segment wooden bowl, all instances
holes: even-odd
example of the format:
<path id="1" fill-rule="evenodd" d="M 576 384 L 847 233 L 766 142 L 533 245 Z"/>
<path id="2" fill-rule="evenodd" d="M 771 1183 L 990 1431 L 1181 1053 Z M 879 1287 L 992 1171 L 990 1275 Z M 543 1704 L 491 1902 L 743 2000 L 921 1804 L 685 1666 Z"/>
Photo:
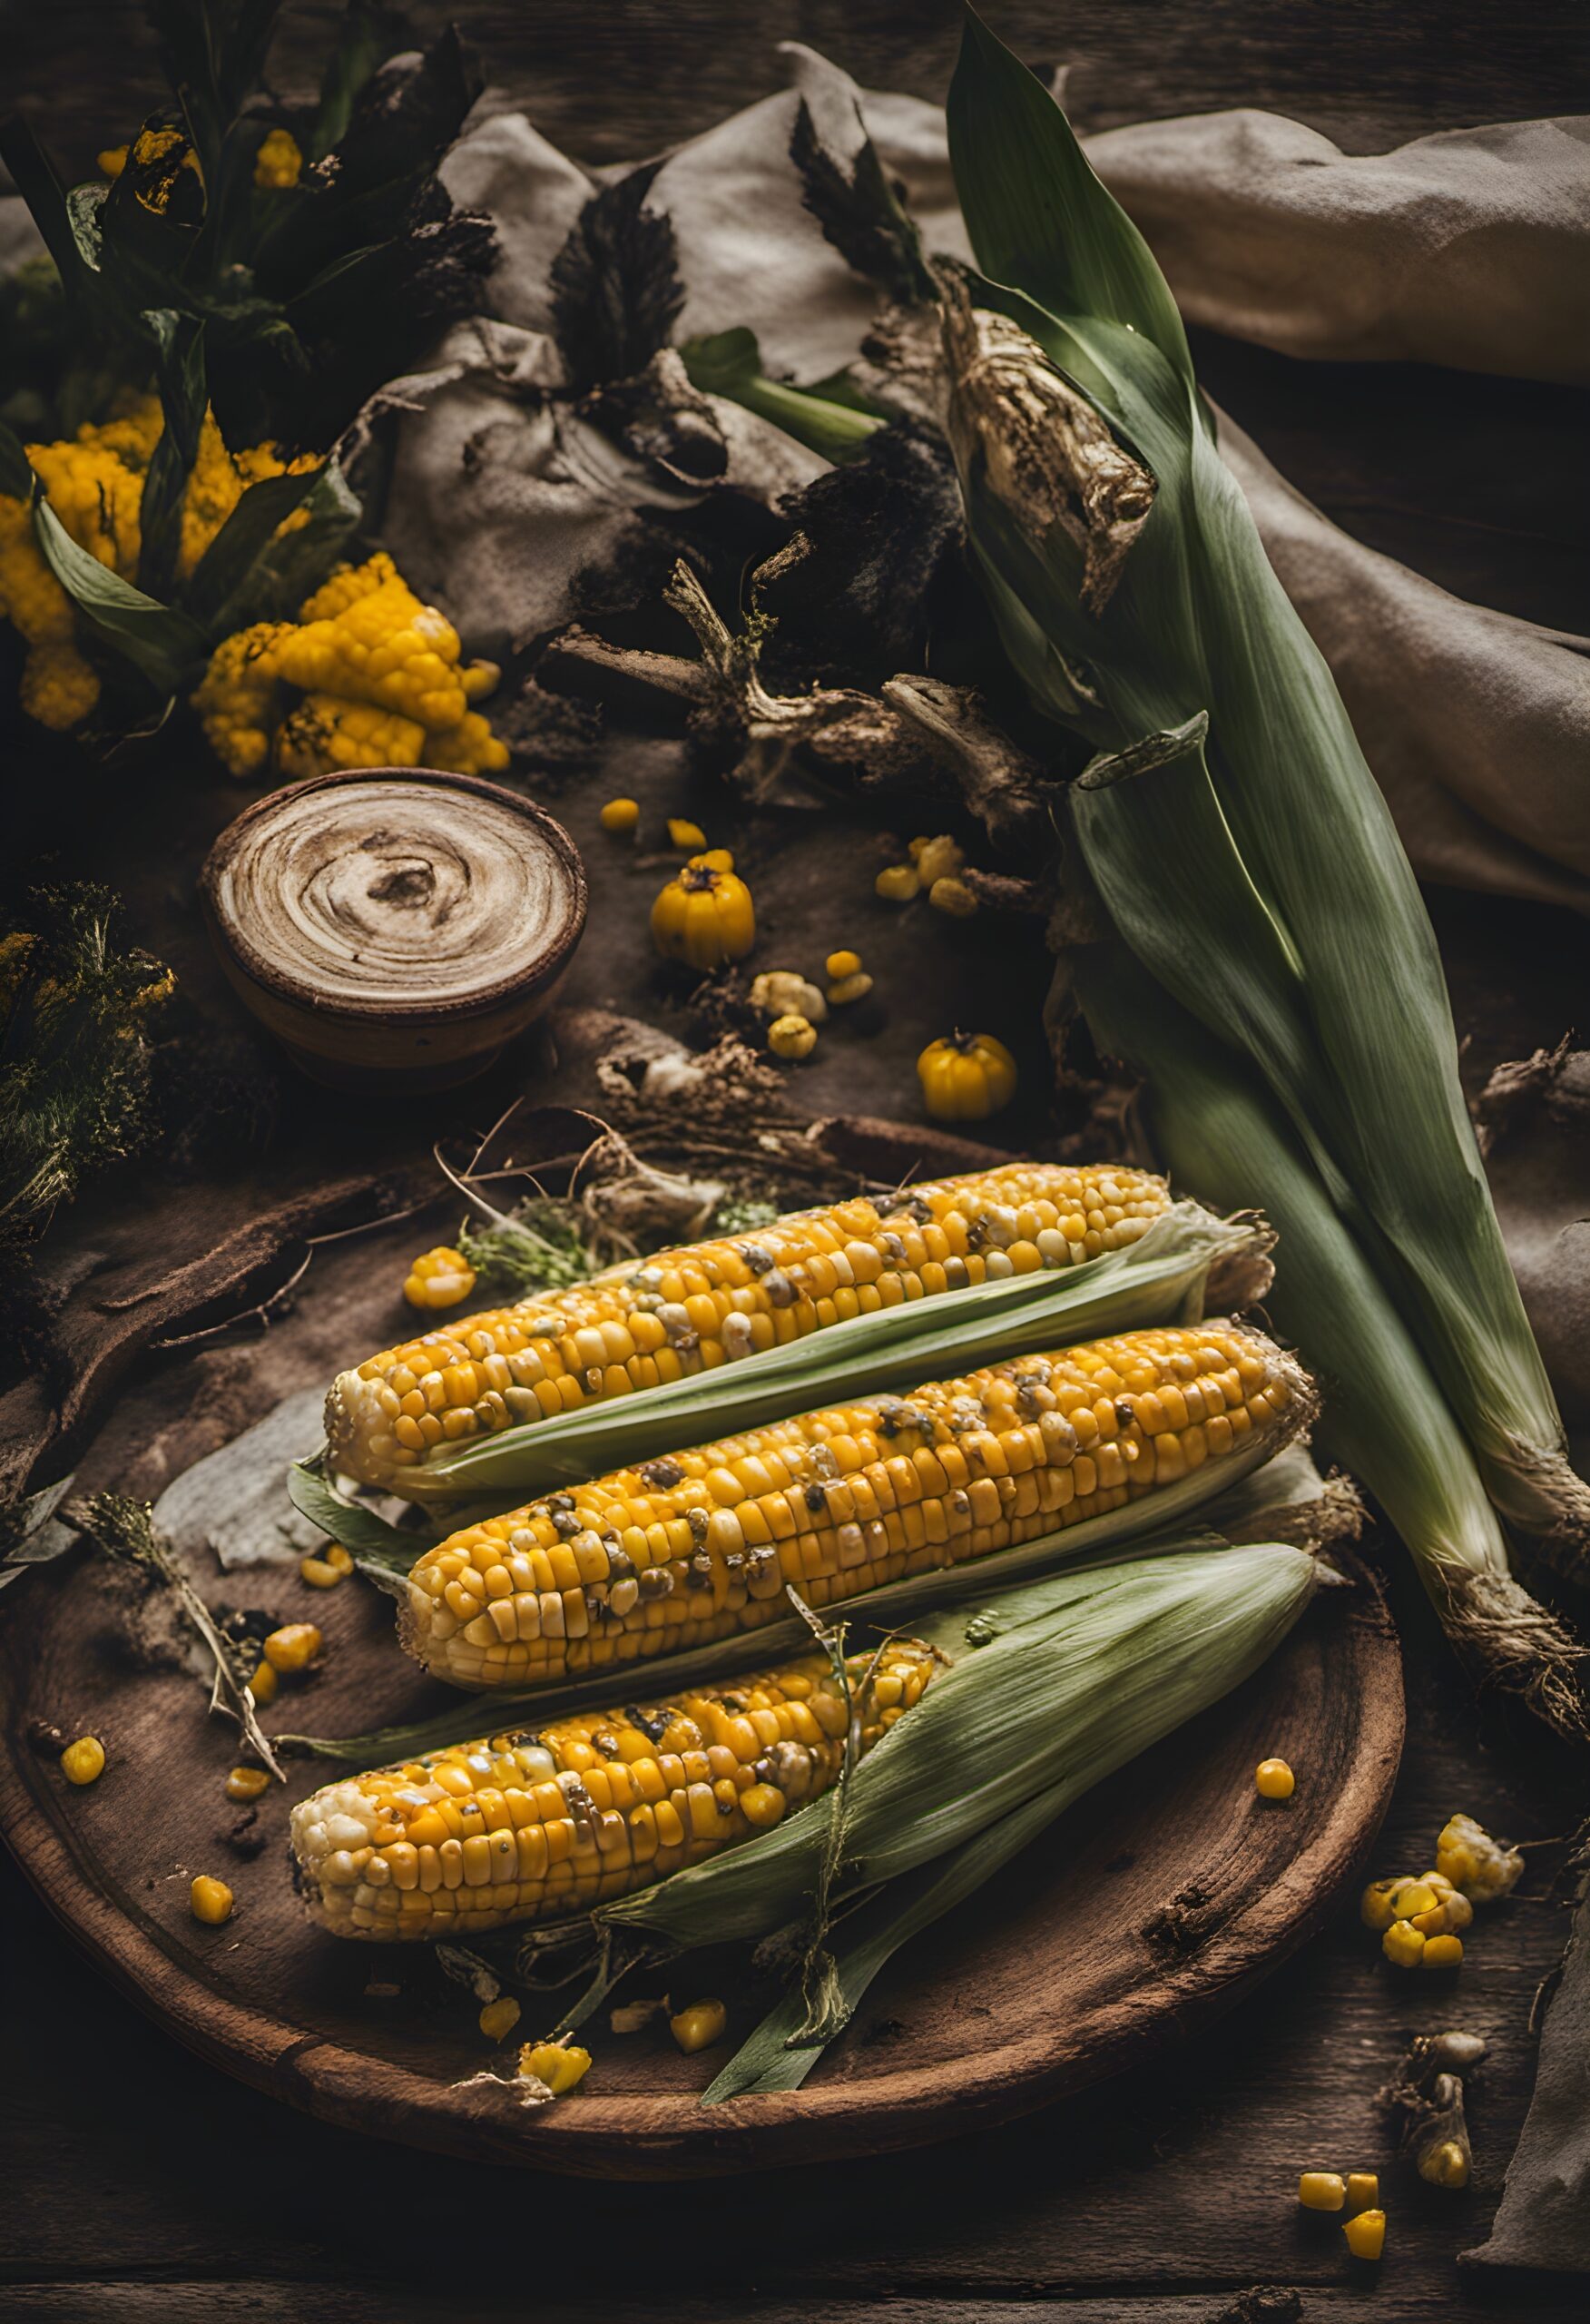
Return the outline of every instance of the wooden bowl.
<path id="1" fill-rule="evenodd" d="M 427 1090 L 459 1084 L 482 1071 L 546 1008 L 584 929 L 587 892 L 582 861 L 568 833 L 545 812 L 510 791 L 470 775 L 421 769 L 339 772 L 286 787 L 252 803 L 216 840 L 201 875 L 201 901 L 225 973 L 246 1004 L 313 1078 L 331 1085 Z"/>

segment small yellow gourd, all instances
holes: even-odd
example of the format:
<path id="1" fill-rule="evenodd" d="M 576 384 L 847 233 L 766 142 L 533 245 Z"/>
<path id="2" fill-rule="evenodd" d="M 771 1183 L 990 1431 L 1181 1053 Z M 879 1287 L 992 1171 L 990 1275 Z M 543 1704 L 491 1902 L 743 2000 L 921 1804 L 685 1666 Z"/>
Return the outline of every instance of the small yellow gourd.
<path id="1" fill-rule="evenodd" d="M 653 907 L 651 925 L 654 942 L 662 956 L 704 972 L 747 955 L 754 944 L 756 932 L 754 909 L 750 890 L 735 873 L 700 855 L 692 857 L 664 886 Z"/>
<path id="2" fill-rule="evenodd" d="M 972 1120 L 985 1118 L 1004 1108 L 1015 1093 L 1017 1078 L 1016 1065 L 1007 1048 L 990 1035 L 956 1032 L 929 1045 L 918 1057 L 918 1072 L 927 1112 L 937 1120 Z"/>

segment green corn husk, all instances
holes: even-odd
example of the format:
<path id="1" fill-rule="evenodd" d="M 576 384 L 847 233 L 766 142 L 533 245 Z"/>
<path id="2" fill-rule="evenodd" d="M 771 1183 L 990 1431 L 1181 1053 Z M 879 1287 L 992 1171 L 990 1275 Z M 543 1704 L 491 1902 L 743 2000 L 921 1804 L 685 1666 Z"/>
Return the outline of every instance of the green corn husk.
<path id="1" fill-rule="evenodd" d="M 1463 1098 L 1449 1008 L 1432 930 L 1386 804 L 1361 754 L 1329 670 L 1271 570 L 1239 487 L 1221 460 L 1171 297 L 1143 238 L 1088 168 L 1062 111 L 1004 45 L 971 16 L 948 103 L 951 158 L 969 235 L 987 281 L 944 281 L 950 420 L 974 557 L 1009 655 L 1037 705 L 1111 754 L 1209 713 L 1208 792 L 1179 785 L 1177 834 L 1194 820 L 1193 843 L 1244 906 L 1234 925 L 1207 907 L 1183 932 L 1196 992 L 1220 970 L 1228 993 L 1280 979 L 1279 1010 L 1253 1004 L 1222 1032 L 1242 1039 L 1272 1087 L 1296 1095 L 1297 1056 L 1267 1045 L 1277 1018 L 1307 1038 L 1308 1129 L 1396 1253 L 1415 1328 L 1448 1393 L 1495 1504 L 1511 1523 L 1550 1541 L 1570 1563 L 1590 1551 L 1590 1492 L 1568 1467 L 1560 1420 L 1503 1246 Z M 1128 940 L 1169 935 L 1195 883 L 1178 877 L 1178 838 L 1167 834 L 1127 881 L 1137 900 Z M 1222 858 L 1212 798 L 1236 861 Z"/>
<path id="2" fill-rule="evenodd" d="M 1386 1287 L 1252 1071 L 1160 989 L 1122 943 L 1075 947 L 1063 970 L 1101 1046 L 1143 1074 L 1150 1135 L 1177 1177 L 1213 1200 L 1232 1187 L 1262 1187 L 1282 1258 L 1265 1304 L 1275 1328 L 1298 1346 L 1319 1381 L 1323 1401 L 1319 1433 L 1326 1445 L 1374 1494 L 1413 1554 L 1428 1593 L 1455 1645 L 1480 1671 L 1523 1696 L 1561 1732 L 1580 1738 L 1586 1733 L 1583 1646 L 1521 1587 L 1509 1570 L 1507 1542 L 1462 1431 Z"/>
<path id="3" fill-rule="evenodd" d="M 956 1374 L 981 1364 L 1119 1331 L 1200 1318 L 1211 1270 L 1220 1267 L 1229 1305 L 1243 1305 L 1263 1266 L 1264 1236 L 1251 1218 L 1222 1219 L 1187 1202 L 1157 1217 L 1138 1242 L 1062 1270 L 1006 1277 L 854 1317 L 770 1349 L 657 1387 L 497 1433 L 405 1471 L 400 1486 L 414 1500 L 535 1493 L 692 1443 L 739 1432 L 833 1399 Z"/>
<path id="4" fill-rule="evenodd" d="M 869 1625 L 902 1626 L 928 1610 L 953 1605 L 1050 1572 L 1055 1567 L 1162 1552 L 1169 1543 L 1192 1541 L 1202 1546 L 1229 1531 L 1250 1539 L 1271 1525 L 1291 1539 L 1323 1541 L 1341 1529 L 1335 1517 L 1317 1510 L 1322 1492 L 1311 1462 L 1304 1466 L 1298 1441 L 1317 1409 L 1310 1384 L 1299 1368 L 1288 1418 L 1279 1428 L 1213 1464 L 1206 1462 L 1143 1500 L 1130 1501 L 1096 1516 L 960 1565 L 926 1571 L 823 1609 L 828 1620 L 853 1616 Z M 469 1738 L 478 1728 L 482 1698 L 472 1696 L 429 1719 L 338 1738 L 293 1734 L 280 1738 L 294 1748 L 368 1767 Z M 715 1681 L 741 1668 L 752 1647 L 763 1658 L 800 1650 L 809 1639 L 804 1616 L 793 1610 L 790 1616 L 649 1664 L 647 1684 L 653 1689 Z M 613 1673 L 606 1669 L 555 1687 L 489 1699 L 496 1729 L 527 1719 L 541 1721 L 601 1705 L 612 1696 Z M 1192 1519 L 1213 1531 L 1187 1531 Z"/>
<path id="5" fill-rule="evenodd" d="M 829 1935 L 807 1918 L 828 1864 L 838 1864 L 829 1896 L 834 1909 L 881 1887 L 881 1896 L 839 1924 L 838 1945 L 824 1963 L 821 2023 L 811 2026 L 786 2002 L 712 2086 L 708 2100 L 796 2084 L 848 2019 L 871 1978 L 898 1945 L 964 1896 L 1089 1787 L 1242 1683 L 1283 1640 L 1310 1599 L 1320 1571 L 1311 1555 L 1285 1544 L 1198 1547 L 1106 1569 L 1073 1571 L 988 1599 L 974 1620 L 941 1613 L 923 1633 L 950 1660 L 913 1710 L 828 1796 L 753 1842 L 643 1892 L 597 1908 L 600 1928 L 678 1951 L 803 1927 L 810 1959 Z"/>

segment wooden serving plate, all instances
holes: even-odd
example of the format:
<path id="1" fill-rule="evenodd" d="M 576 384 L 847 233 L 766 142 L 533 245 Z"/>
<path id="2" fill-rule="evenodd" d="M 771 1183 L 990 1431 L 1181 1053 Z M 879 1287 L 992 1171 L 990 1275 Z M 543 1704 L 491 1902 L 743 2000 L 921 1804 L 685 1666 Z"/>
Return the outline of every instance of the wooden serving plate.
<path id="1" fill-rule="evenodd" d="M 681 2056 L 662 2024 L 620 2038 L 600 2014 L 586 2033 L 596 2063 L 579 2092 L 550 2107 L 522 2109 L 502 2091 L 456 2085 L 513 2057 L 479 2035 L 475 1999 L 442 1976 L 424 1946 L 357 1946 L 312 1929 L 292 1895 L 286 1858 L 287 1805 L 337 1771 L 335 1763 L 297 1758 L 258 1810 L 263 1852 L 242 1858 L 227 1837 L 240 1813 L 221 1793 L 237 1740 L 191 1676 L 131 1662 L 105 1563 L 80 1548 L 14 1586 L 0 1620 L 0 1828 L 44 1897 L 103 1969 L 182 2042 L 231 2073 L 322 2118 L 424 2148 L 588 2175 L 653 2179 L 702 2175 L 914 2146 L 1018 2114 L 1143 2059 L 1230 2005 L 1309 1936 L 1364 1860 L 1387 1805 L 1401 1748 L 1403 1704 L 1397 1640 L 1373 1581 L 1321 1592 L 1291 1638 L 1252 1681 L 1088 1797 L 980 1895 L 898 1956 L 801 2091 L 702 2110 L 695 2102 L 730 2050 Z M 348 1354 L 388 1342 L 405 1255 L 427 1238 L 413 1221 L 323 1249 L 296 1311 L 244 1347 L 200 1344 L 129 1373 L 77 1472 L 80 1491 L 107 1486 L 148 1496 L 294 1389 L 324 1383 Z M 193 1573 L 211 1603 L 320 1622 L 328 1644 L 322 1674 L 280 1697 L 269 1726 L 337 1735 L 426 1714 L 457 1700 L 397 1654 L 389 1600 L 358 1581 L 319 1594 L 300 1582 L 294 1561 L 222 1573 L 206 1555 Z M 771 2000 L 738 1955 L 699 1955 L 671 1972 L 675 2004 L 717 1992 L 730 2004 L 730 2039 L 745 2034 Z M 93 1787 L 74 1790 L 27 1737 L 36 1720 L 103 1738 L 110 1764 Z M 190 1917 L 188 1883 L 200 1871 L 224 1876 L 238 1897 L 234 1918 L 214 1929 Z M 1256 1798 L 1251 1770 L 1274 1753 L 1297 1769 L 1298 1793 L 1281 1807 Z M 520 2037 L 546 2029 L 558 2011 L 527 1995 Z M 369 1982 L 398 1984 L 395 1999 L 367 1995 Z"/>

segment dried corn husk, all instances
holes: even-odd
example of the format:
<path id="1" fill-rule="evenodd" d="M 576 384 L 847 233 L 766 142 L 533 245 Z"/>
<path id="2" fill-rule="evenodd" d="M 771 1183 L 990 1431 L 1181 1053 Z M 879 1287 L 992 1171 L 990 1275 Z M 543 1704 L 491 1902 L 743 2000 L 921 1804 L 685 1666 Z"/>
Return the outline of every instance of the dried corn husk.
<path id="1" fill-rule="evenodd" d="M 943 278 L 950 422 L 976 562 L 1010 655 L 1037 704 L 1113 756 L 1209 713 L 1206 785 L 1183 784 L 1175 832 L 1113 882 L 1130 940 L 1153 964 L 1169 936 L 1193 960 L 1192 994 L 1219 974 L 1252 1004 L 1222 1032 L 1242 1042 L 1271 1086 L 1295 1104 L 1306 1064 L 1308 1139 L 1398 1254 L 1397 1289 L 1454 1405 L 1494 1502 L 1510 1523 L 1558 1542 L 1571 1561 L 1590 1550 L 1590 1492 L 1567 1466 L 1560 1421 L 1504 1250 L 1464 1104 L 1449 1009 L 1433 932 L 1387 807 L 1363 760 L 1330 673 L 1272 572 L 1238 486 L 1220 458 L 1175 306 L 1145 243 L 1087 166 L 1063 113 L 1032 75 L 973 17 L 949 99 L 950 146 L 962 207 L 985 281 Z M 1178 932 L 1197 880 L 1167 896 L 1189 834 L 1202 872 L 1217 866 L 1224 899 L 1242 903 L 1235 926 L 1212 906 Z M 1307 1048 L 1271 1047 L 1278 1020 Z M 1125 819 L 1134 784 L 1121 783 L 1113 803 Z"/>

